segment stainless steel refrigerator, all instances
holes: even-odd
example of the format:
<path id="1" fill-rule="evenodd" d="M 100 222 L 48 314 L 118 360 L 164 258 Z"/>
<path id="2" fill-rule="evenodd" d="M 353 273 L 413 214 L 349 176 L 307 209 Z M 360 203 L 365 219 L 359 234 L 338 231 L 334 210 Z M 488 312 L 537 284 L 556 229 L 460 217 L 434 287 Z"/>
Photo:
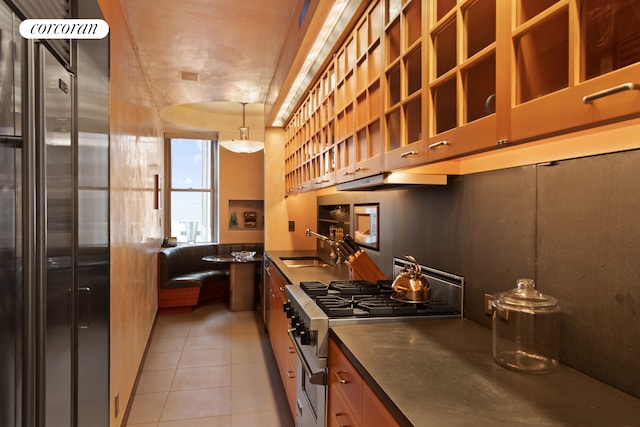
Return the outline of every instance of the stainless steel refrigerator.
<path id="1" fill-rule="evenodd" d="M 0 123 L 0 426 L 109 426 L 109 265 L 108 210 L 108 39 L 69 42 L 68 59 L 44 42 L 20 39 L 16 28 L 23 17 L 19 8 L 2 3 L 0 9 L 0 84 L 2 99 Z M 101 17 L 96 1 L 71 2 L 72 12 L 78 17 Z"/>

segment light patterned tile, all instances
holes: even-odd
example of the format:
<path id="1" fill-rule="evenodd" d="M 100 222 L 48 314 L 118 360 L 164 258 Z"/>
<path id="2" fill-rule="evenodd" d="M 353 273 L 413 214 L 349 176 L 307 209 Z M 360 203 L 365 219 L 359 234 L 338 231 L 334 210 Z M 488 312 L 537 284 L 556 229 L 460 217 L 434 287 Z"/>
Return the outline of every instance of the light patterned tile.
<path id="1" fill-rule="evenodd" d="M 230 414 L 231 404 L 231 397 L 230 388 L 225 387 L 207 389 L 176 391 L 169 392 L 165 406 L 161 416 L 160 421 L 166 421 L 195 418 L 209 417 L 213 417 Z"/>
<path id="2" fill-rule="evenodd" d="M 192 325 L 190 322 L 182 323 L 170 323 L 169 321 L 165 321 L 160 323 L 156 323 L 153 333 L 153 338 L 185 337 L 188 335 Z"/>
<path id="3" fill-rule="evenodd" d="M 231 359 L 230 355 L 231 351 L 227 348 L 210 348 L 212 349 L 207 349 L 183 351 L 178 366 L 179 368 L 196 367 L 219 365 L 225 365 L 230 364 Z"/>
<path id="4" fill-rule="evenodd" d="M 234 342 L 231 348 L 231 364 L 264 363 L 276 363 L 270 347 L 259 345 L 239 345 Z"/>
<path id="5" fill-rule="evenodd" d="M 232 338 L 230 334 L 223 334 L 219 335 L 207 335 L 191 336 L 187 337 L 186 342 L 184 346 L 184 350 L 197 350 L 215 348 L 227 348 L 231 347 L 232 343 Z"/>
<path id="6" fill-rule="evenodd" d="M 288 409 L 288 404 L 282 387 L 272 387 L 272 383 L 258 383 L 260 384 L 243 385 L 237 386 L 233 385 L 231 388 L 231 410 L 232 415 L 244 413 L 259 412 L 279 412 L 277 411 Z"/>
<path id="7" fill-rule="evenodd" d="M 275 366 L 270 366 L 265 363 L 251 363 L 247 364 L 231 364 L 231 381 L 234 386 L 249 385 L 261 383 L 265 383 L 269 384 L 271 380 L 270 373 L 269 374 L 270 368 L 275 368 Z"/>
<path id="8" fill-rule="evenodd" d="M 287 409 L 286 411 L 274 412 L 271 411 L 267 412 L 258 412 L 238 414 L 232 414 L 231 419 L 231 427 L 294 427 L 294 421 L 290 411 Z"/>
<path id="9" fill-rule="evenodd" d="M 142 370 L 136 389 L 136 393 L 163 392 L 169 391 L 175 374 L 175 369 L 170 369 L 166 370 Z"/>
<path id="10" fill-rule="evenodd" d="M 180 352 L 163 352 L 159 353 L 149 353 L 147 354 L 144 362 L 143 371 L 152 370 L 158 370 L 175 369 L 182 353 Z"/>
<path id="11" fill-rule="evenodd" d="M 134 398 L 128 418 L 128 424 L 154 423 L 159 421 L 161 414 L 167 398 L 168 392 L 159 392 L 157 393 L 137 393 Z"/>
<path id="12" fill-rule="evenodd" d="M 186 336 L 180 337 L 158 337 L 154 336 L 150 344 L 148 352 L 151 353 L 159 352 L 163 352 L 182 351 L 186 342 L 187 338 Z"/>
<path id="13" fill-rule="evenodd" d="M 229 387 L 231 384 L 231 376 L 230 365 L 219 365 L 217 366 L 212 366 L 188 368 L 178 369 L 175 374 L 171 387 L 171 391 L 200 389 L 216 387 Z"/>
<path id="14" fill-rule="evenodd" d="M 225 416 L 214 417 L 196 418 L 174 421 L 160 422 L 157 427 L 231 427 L 231 417 L 227 415 Z"/>

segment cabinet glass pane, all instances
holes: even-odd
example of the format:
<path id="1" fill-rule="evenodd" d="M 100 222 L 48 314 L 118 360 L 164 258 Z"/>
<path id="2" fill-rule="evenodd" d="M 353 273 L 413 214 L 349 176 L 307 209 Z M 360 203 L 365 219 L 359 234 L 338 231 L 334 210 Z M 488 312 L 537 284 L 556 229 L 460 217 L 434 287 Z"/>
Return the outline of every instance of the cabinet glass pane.
<path id="1" fill-rule="evenodd" d="M 441 76 L 456 66 L 456 21 L 452 20 L 437 33 L 434 34 L 435 59 L 436 61 L 436 75 L 437 77 Z"/>
<path id="2" fill-rule="evenodd" d="M 353 38 L 346 44 L 345 50 L 346 52 L 346 72 L 347 72 L 353 68 L 355 64 L 356 58 L 356 46 L 354 41 Z"/>
<path id="3" fill-rule="evenodd" d="M 454 8 L 456 4 L 456 0 L 437 0 L 436 9 L 436 16 L 437 20 L 439 20 L 447 14 L 450 10 Z"/>
<path id="4" fill-rule="evenodd" d="M 405 11 L 405 17 L 407 41 L 407 46 L 410 46 L 420 38 L 422 34 L 421 7 L 421 2 L 417 0 L 413 0 L 407 7 Z"/>
<path id="5" fill-rule="evenodd" d="M 600 0 L 583 0 L 581 7 L 581 26 L 584 36 L 585 43 L 584 50 L 583 73 L 584 79 L 589 79 L 612 71 L 640 61 L 640 5 L 637 1 L 621 0 L 612 0 L 605 3 Z"/>
<path id="6" fill-rule="evenodd" d="M 369 44 L 372 44 L 375 40 L 380 38 L 382 34 L 383 25 L 382 16 L 382 5 L 379 1 L 371 10 L 369 13 L 368 21 L 369 35 Z"/>
<path id="7" fill-rule="evenodd" d="M 368 66 L 368 62 L 366 58 L 363 58 L 356 66 L 356 80 L 357 84 L 356 89 L 358 94 L 366 87 L 368 80 L 368 74 L 367 70 Z"/>
<path id="8" fill-rule="evenodd" d="M 389 104 L 387 105 L 390 107 L 396 104 L 400 101 L 400 66 L 396 64 L 387 74 L 387 82 L 389 94 L 388 99 Z"/>
<path id="9" fill-rule="evenodd" d="M 360 161 L 365 160 L 369 157 L 368 143 L 367 138 L 367 132 L 366 128 L 357 132 L 356 136 L 357 140 L 356 149 L 356 161 Z"/>
<path id="10" fill-rule="evenodd" d="M 386 42 L 387 52 L 388 52 L 387 59 L 388 57 L 387 64 L 389 64 L 399 57 L 400 53 L 400 21 L 398 17 L 390 26 L 387 30 Z"/>
<path id="11" fill-rule="evenodd" d="M 495 55 L 492 54 L 485 59 L 476 63 L 464 71 L 463 77 L 465 96 L 466 122 L 470 122 L 495 112 L 495 102 L 494 102 L 496 83 L 496 67 Z"/>
<path id="12" fill-rule="evenodd" d="M 447 80 L 445 83 L 432 89 L 433 93 L 434 113 L 435 117 L 436 133 L 438 134 L 456 127 L 456 99 L 457 97 L 456 82 L 454 78 Z"/>
<path id="13" fill-rule="evenodd" d="M 386 8 L 387 12 L 386 15 L 385 24 L 387 24 L 393 19 L 398 16 L 401 10 L 402 6 L 402 1 L 400 0 L 386 0 Z"/>
<path id="14" fill-rule="evenodd" d="M 355 164 L 355 160 L 353 156 L 354 148 L 354 141 L 352 136 L 351 136 L 345 140 L 343 158 L 345 162 L 342 167 L 344 167 Z"/>
<path id="15" fill-rule="evenodd" d="M 377 80 L 369 89 L 369 97 L 368 95 L 369 103 L 369 119 L 373 119 L 381 114 L 381 96 L 380 91 L 381 93 L 380 84 Z"/>
<path id="16" fill-rule="evenodd" d="M 421 97 L 416 97 L 409 102 L 405 107 L 407 134 L 407 140 L 408 144 L 422 140 L 422 118 Z"/>
<path id="17" fill-rule="evenodd" d="M 388 142 L 388 147 L 389 151 L 393 150 L 397 148 L 401 147 L 401 125 L 400 110 L 396 109 L 386 115 L 387 134 Z"/>
<path id="18" fill-rule="evenodd" d="M 368 25 L 366 19 L 358 26 L 357 31 L 357 56 L 358 58 L 367 52 L 369 42 L 368 35 Z"/>
<path id="19" fill-rule="evenodd" d="M 515 40 L 516 66 L 516 91 L 517 103 L 522 103 L 558 90 L 568 86 L 568 61 L 569 57 L 568 50 L 568 13 L 565 11 L 539 24 Z"/>
<path id="20" fill-rule="evenodd" d="M 344 49 L 339 52 L 339 53 L 336 60 L 337 72 L 337 80 L 339 81 L 343 79 L 346 71 L 345 69 L 346 59 L 346 53 Z"/>
<path id="21" fill-rule="evenodd" d="M 366 92 L 357 97 L 357 120 L 356 124 L 357 128 L 360 128 L 366 124 L 368 120 L 368 115 L 366 105 L 367 100 L 366 97 Z"/>
<path id="22" fill-rule="evenodd" d="M 481 0 L 472 4 L 469 8 L 465 10 L 464 16 L 466 29 L 467 47 L 467 52 L 466 57 L 468 58 L 496 41 L 496 0 Z"/>
<path id="23" fill-rule="evenodd" d="M 349 135 L 353 133 L 354 127 L 354 117 L 353 104 L 350 104 L 345 110 L 345 135 Z"/>
<path id="24" fill-rule="evenodd" d="M 416 51 L 411 53 L 407 58 L 406 63 L 407 82 L 407 86 L 408 96 L 418 91 L 422 88 L 422 62 L 421 49 L 417 49 Z"/>
<path id="25" fill-rule="evenodd" d="M 517 0 L 517 4 L 516 13 L 517 24 L 519 25 L 525 22 L 539 14 L 541 12 L 558 2 L 558 0 Z M 602 2 L 601 0 L 598 1 Z"/>
<path id="26" fill-rule="evenodd" d="M 356 86 L 355 85 L 355 80 L 356 80 L 353 73 L 352 73 L 348 75 L 349 76 L 345 79 L 344 92 L 344 98 L 345 104 L 352 102 L 353 99 L 355 95 Z"/>
<path id="27" fill-rule="evenodd" d="M 369 147 L 370 157 L 374 157 L 382 154 L 382 138 L 380 126 L 380 120 L 376 120 L 370 124 L 368 128 L 369 130 L 368 134 L 369 140 Z"/>
<path id="28" fill-rule="evenodd" d="M 344 111 L 338 113 L 337 117 L 336 132 L 336 140 L 340 141 L 344 139 L 345 137 L 345 120 Z"/>
<path id="29" fill-rule="evenodd" d="M 369 82 L 379 77 L 382 70 L 382 50 L 381 45 L 382 44 L 378 43 L 372 47 L 369 53 L 368 60 L 368 74 Z"/>

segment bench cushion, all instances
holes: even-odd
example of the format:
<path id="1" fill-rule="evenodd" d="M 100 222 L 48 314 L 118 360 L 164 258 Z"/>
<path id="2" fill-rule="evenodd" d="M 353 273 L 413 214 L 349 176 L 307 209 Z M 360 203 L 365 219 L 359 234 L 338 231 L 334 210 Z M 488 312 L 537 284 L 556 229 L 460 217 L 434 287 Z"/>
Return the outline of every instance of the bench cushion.
<path id="1" fill-rule="evenodd" d="M 229 269 L 225 270 L 210 270 L 193 272 L 184 274 L 168 279 L 165 283 L 165 288 L 201 287 L 204 283 L 216 280 L 222 280 L 229 277 Z"/>

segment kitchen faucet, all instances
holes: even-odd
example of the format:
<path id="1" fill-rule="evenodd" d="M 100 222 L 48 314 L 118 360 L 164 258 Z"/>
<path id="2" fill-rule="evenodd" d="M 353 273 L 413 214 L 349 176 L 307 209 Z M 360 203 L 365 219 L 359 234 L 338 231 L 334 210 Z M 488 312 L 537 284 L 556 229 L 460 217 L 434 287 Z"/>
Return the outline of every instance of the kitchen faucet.
<path id="1" fill-rule="evenodd" d="M 331 250 L 330 254 L 331 264 L 335 265 L 341 262 L 340 257 L 340 253 L 338 249 L 338 243 L 333 240 L 325 236 L 312 231 L 310 229 L 306 229 L 305 236 L 314 236 L 330 245 Z"/>

